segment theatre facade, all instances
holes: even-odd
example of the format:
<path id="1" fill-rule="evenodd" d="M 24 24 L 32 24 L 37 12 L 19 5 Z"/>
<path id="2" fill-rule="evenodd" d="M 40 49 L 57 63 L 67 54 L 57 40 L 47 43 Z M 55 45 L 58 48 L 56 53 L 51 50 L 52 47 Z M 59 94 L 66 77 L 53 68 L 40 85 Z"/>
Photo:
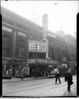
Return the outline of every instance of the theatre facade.
<path id="1" fill-rule="evenodd" d="M 22 75 L 23 74 L 25 76 L 35 76 L 37 71 L 37 76 L 46 76 L 48 72 L 48 66 L 50 63 L 51 65 L 53 61 L 46 59 L 47 47 L 47 43 L 43 39 L 42 27 L 39 26 L 35 24 L 30 21 L 29 21 L 14 13 L 7 10 L 8 9 L 1 8 L 2 20 L 2 71 L 3 77 L 7 76 L 18 77 Z"/>
<path id="2" fill-rule="evenodd" d="M 29 76 L 33 77 L 38 76 L 36 77 L 43 76 L 47 76 L 50 69 L 51 68 L 53 69 L 59 63 L 58 61 L 58 57 L 56 52 L 57 52 L 61 53 L 62 51 L 60 46 L 59 51 L 56 48 L 57 45 L 59 45 L 57 40 L 55 38 L 56 38 L 54 34 L 53 37 L 54 38 L 49 37 L 48 38 L 48 43 L 47 41 L 43 39 L 43 27 L 36 24 L 14 13 L 2 7 L 1 6 L 2 22 L 2 76 L 5 77 L 21 77 L 22 75 L 26 77 L 30 77 Z M 59 54 L 60 60 L 63 58 Z M 46 57 L 47 55 L 48 53 L 48 57 Z M 50 32 L 49 30 L 48 32 Z"/>

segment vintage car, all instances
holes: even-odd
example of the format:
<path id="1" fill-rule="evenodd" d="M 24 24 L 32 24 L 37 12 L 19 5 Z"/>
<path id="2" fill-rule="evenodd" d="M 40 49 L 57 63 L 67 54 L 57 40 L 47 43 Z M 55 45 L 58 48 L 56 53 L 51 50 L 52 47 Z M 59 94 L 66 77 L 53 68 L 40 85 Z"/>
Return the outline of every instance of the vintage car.
<path id="1" fill-rule="evenodd" d="M 56 72 L 52 71 L 48 74 L 48 78 L 55 78 L 55 73 Z"/>

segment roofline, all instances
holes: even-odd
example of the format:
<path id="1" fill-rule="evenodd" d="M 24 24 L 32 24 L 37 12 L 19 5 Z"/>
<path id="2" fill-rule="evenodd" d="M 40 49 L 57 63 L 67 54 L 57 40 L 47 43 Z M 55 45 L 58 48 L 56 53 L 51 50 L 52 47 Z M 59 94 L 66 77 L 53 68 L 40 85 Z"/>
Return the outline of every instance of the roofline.
<path id="1" fill-rule="evenodd" d="M 4 17 L 4 15 L 7 16 L 12 20 L 25 26 L 27 25 L 28 26 L 31 28 L 36 30 L 42 32 L 42 27 L 37 24 L 36 24 L 33 22 L 29 20 L 28 20 L 25 18 L 13 12 L 12 12 L 9 10 L 3 7 L 1 7 L 1 13 Z M 7 14 L 7 12 L 8 12 L 8 13 Z M 18 22 L 18 20 L 19 20 L 19 21 Z"/>
<path id="2" fill-rule="evenodd" d="M 25 26 L 26 28 L 26 26 L 36 30 L 42 33 L 43 31 L 43 27 L 37 24 L 36 24 L 33 22 L 15 13 L 9 10 L 8 9 L 1 6 L 1 13 L 4 17 L 8 17 L 9 18 L 15 22 L 20 23 L 20 24 Z M 56 36 L 57 35 L 52 32 L 53 31 L 48 30 L 49 33 L 51 33 Z M 7 12 L 8 12 L 8 13 L 7 14 Z M 18 20 L 19 20 L 19 21 L 18 22 Z"/>

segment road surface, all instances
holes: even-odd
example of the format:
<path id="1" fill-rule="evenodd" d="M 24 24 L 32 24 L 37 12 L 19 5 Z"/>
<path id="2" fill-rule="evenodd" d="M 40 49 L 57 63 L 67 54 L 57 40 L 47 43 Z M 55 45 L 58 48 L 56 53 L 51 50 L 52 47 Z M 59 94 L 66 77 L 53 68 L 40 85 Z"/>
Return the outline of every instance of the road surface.
<path id="1" fill-rule="evenodd" d="M 3 82 L 2 85 L 2 96 L 39 96 L 37 97 L 44 96 L 61 96 L 65 95 L 66 96 L 65 92 L 66 94 L 67 92 L 66 93 L 67 89 L 67 84 L 64 80 L 64 78 L 61 78 L 61 82 L 63 83 L 59 84 L 55 84 L 55 78 L 50 78 L 52 79 L 40 79 L 27 81 L 25 80 L 16 81 L 12 82 L 14 81 L 10 82 L 11 81 L 7 82 Z M 72 92 L 72 95 L 75 96 L 76 96 L 76 76 L 74 76 L 73 79 L 74 84 L 73 84 L 71 88 Z"/>

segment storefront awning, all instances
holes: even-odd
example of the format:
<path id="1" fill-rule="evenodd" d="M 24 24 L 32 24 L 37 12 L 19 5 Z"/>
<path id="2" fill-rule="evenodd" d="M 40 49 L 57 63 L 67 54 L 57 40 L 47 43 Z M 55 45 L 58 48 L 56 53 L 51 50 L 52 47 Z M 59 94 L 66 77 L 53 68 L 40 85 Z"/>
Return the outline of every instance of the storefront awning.
<path id="1" fill-rule="evenodd" d="M 34 59 L 28 59 L 27 62 L 29 64 L 36 64 L 36 62 L 39 64 L 56 64 L 58 62 L 54 61 L 45 59 L 36 59 L 38 60 Z"/>

